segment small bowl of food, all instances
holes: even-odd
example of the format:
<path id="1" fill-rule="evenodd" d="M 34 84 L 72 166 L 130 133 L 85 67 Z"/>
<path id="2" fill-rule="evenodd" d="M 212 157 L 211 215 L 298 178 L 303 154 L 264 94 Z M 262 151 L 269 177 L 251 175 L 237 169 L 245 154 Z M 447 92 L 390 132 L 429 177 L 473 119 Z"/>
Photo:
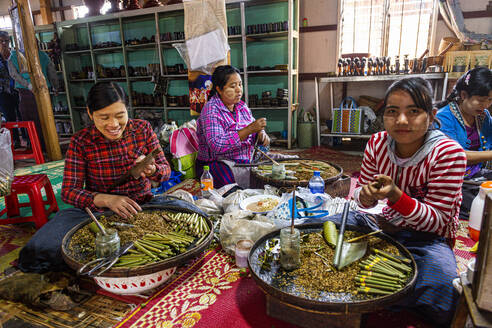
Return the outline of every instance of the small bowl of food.
<path id="1" fill-rule="evenodd" d="M 257 195 L 244 199 L 240 204 L 240 208 L 244 210 L 250 211 L 256 214 L 265 214 L 269 212 L 279 205 L 280 201 L 280 197 L 273 195 Z"/>

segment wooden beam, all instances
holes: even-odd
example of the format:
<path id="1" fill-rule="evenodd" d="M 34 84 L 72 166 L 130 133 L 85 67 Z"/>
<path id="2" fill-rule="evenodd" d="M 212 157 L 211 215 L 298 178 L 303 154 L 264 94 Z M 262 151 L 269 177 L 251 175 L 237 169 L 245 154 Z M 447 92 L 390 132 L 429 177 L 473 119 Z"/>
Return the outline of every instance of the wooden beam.
<path id="1" fill-rule="evenodd" d="M 301 33 L 310 32 L 327 31 L 330 31 L 337 30 L 337 24 L 333 24 L 331 25 L 322 25 L 312 26 L 300 27 L 300 31 Z"/>
<path id="2" fill-rule="evenodd" d="M 54 120 L 52 105 L 45 77 L 42 71 L 38 51 L 37 41 L 35 35 L 34 26 L 31 13 L 30 5 L 28 0 L 16 0 L 18 9 L 19 20 L 22 32 L 22 36 L 25 50 L 28 70 L 33 88 L 33 92 L 35 96 L 44 139 L 48 156 L 50 160 L 58 160 L 62 159 L 60 146 Z"/>
<path id="3" fill-rule="evenodd" d="M 40 2 L 40 10 L 43 24 L 52 24 L 53 22 L 53 17 L 51 7 L 51 0 L 39 0 Z"/>
<path id="4" fill-rule="evenodd" d="M 63 11 L 70 10 L 72 9 L 72 6 L 61 6 L 57 7 L 52 7 L 51 10 L 53 12 L 61 11 L 63 14 Z M 33 16 L 34 15 L 38 15 L 41 14 L 41 11 L 39 10 L 36 10 L 32 11 Z"/>

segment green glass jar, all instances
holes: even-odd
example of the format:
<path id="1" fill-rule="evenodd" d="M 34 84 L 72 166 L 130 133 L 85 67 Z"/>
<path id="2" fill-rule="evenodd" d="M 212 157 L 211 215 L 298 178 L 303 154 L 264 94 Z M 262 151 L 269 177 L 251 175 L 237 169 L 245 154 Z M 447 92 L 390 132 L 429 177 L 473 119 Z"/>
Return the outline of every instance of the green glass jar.
<path id="1" fill-rule="evenodd" d="M 119 251 L 120 247 L 120 239 L 116 230 L 114 229 L 105 229 L 106 235 L 104 235 L 99 231 L 96 236 L 96 258 L 102 258 L 109 257 L 115 254 Z"/>
<path id="2" fill-rule="evenodd" d="M 280 230 L 280 263 L 283 269 L 287 271 L 297 269 L 300 265 L 300 232 L 298 229 L 294 229 L 292 234 L 291 227 L 287 227 Z"/>

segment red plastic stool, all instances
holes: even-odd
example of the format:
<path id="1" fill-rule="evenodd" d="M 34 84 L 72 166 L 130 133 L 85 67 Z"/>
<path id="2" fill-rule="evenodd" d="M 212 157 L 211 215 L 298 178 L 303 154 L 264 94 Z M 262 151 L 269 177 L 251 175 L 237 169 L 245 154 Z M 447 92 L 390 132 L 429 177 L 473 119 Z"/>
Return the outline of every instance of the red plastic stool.
<path id="1" fill-rule="evenodd" d="M 0 216 L 7 212 L 7 219 L 0 219 L 0 224 L 5 224 L 27 222 L 34 222 L 37 229 L 44 225 L 48 220 L 48 216 L 50 213 L 58 211 L 58 206 L 51 184 L 47 175 L 45 174 L 33 174 L 35 175 L 15 176 L 12 185 L 11 194 L 5 197 L 5 202 L 6 208 L 0 212 Z M 32 216 L 11 218 L 20 215 L 20 207 L 26 207 L 28 206 L 32 207 Z M 29 203 L 19 203 L 17 195 L 19 194 L 28 194 L 29 198 Z M 41 190 L 44 187 L 48 200 L 43 200 Z M 49 205 L 49 209 L 45 209 L 45 205 Z"/>
<path id="2" fill-rule="evenodd" d="M 13 139 L 12 140 L 12 149 L 13 157 L 14 161 L 18 159 L 29 159 L 34 158 L 37 164 L 42 164 L 45 162 L 44 157 L 42 153 L 41 147 L 38 135 L 33 121 L 20 121 L 16 122 L 7 122 L 2 124 L 2 126 L 10 130 L 11 134 L 11 138 L 13 138 L 13 133 L 11 129 L 18 128 L 26 128 L 31 145 L 32 150 L 14 150 L 14 144 Z"/>

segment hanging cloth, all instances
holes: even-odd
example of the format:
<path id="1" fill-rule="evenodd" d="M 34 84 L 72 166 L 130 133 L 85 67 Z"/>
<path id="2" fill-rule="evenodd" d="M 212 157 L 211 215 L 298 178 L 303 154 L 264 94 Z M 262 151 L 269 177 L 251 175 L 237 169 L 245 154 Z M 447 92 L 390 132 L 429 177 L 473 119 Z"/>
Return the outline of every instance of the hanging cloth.
<path id="1" fill-rule="evenodd" d="M 184 1 L 184 23 L 185 39 L 188 40 L 216 30 L 220 26 L 227 37 L 227 22 L 225 0 L 192 0 L 190 1 Z M 199 71 L 188 71 L 190 106 L 190 115 L 199 115 L 203 107 L 208 100 L 208 96 L 212 86 L 211 75 L 203 73 Z M 230 63 L 230 53 L 226 59 L 217 63 L 216 66 L 225 65 Z"/>

